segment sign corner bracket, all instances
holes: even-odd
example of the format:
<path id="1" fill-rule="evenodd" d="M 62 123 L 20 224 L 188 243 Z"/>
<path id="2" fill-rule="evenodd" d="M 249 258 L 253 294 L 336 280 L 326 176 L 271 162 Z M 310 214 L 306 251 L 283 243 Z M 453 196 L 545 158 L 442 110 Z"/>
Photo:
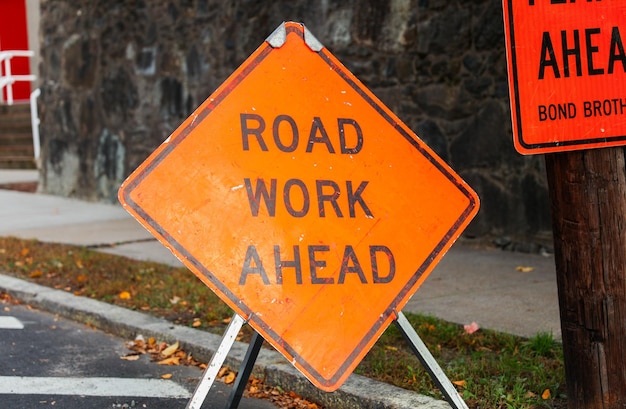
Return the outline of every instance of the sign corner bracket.
<path id="1" fill-rule="evenodd" d="M 279 48 L 283 46 L 286 41 L 287 33 L 286 23 L 282 22 L 265 40 L 272 48 Z M 318 52 L 322 50 L 324 46 L 308 29 L 304 24 L 298 23 L 302 28 L 304 41 L 307 46 L 314 52 Z"/>

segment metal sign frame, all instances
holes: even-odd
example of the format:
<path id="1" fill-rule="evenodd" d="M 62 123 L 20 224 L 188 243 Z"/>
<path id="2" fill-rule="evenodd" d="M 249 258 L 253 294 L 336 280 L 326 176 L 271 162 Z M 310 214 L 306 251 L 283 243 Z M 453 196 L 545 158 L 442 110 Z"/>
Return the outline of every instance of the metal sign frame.
<path id="1" fill-rule="evenodd" d="M 453 409 L 469 409 L 452 383 L 443 371 L 404 314 L 400 311 L 396 313 L 395 323 L 413 352 L 426 370 L 447 401 Z M 246 321 L 239 314 L 235 314 L 226 330 L 219 346 L 189 402 L 185 409 L 200 409 L 209 392 L 219 370 L 222 366 L 229 351 L 232 347 L 235 338 Z M 239 370 L 230 395 L 227 401 L 226 409 L 234 409 L 238 407 L 247 383 L 264 340 L 255 330 Z"/>

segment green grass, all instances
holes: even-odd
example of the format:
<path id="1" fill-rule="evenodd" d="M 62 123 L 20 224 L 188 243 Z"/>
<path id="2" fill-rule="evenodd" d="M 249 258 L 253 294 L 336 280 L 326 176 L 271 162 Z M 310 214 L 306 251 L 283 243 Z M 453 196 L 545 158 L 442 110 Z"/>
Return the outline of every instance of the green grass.
<path id="1" fill-rule="evenodd" d="M 20 240 L 13 238 L 0 238 L 0 271 L 27 280 L 165 318 L 175 323 L 221 334 L 232 314 L 231 310 L 189 271 L 156 263 L 138 261 L 106 254 L 80 247 Z M 540 333 L 529 339 L 482 329 L 472 334 L 466 334 L 462 326 L 423 315 L 405 314 L 411 323 L 470 408 L 510 408 L 521 409 L 566 407 L 564 371 L 561 345 L 553 340 L 552 334 Z M 427 395 L 443 398 L 404 340 L 396 327 L 391 325 L 355 370 L 359 374 Z"/>
<path id="2" fill-rule="evenodd" d="M 561 346 L 549 334 L 539 334 L 531 339 L 525 339 L 493 331 L 481 330 L 473 334 L 466 334 L 461 326 L 423 315 L 405 314 L 451 381 L 455 383 L 459 391 L 470 407 L 483 408 L 546 408 L 565 407 L 563 362 Z M 390 327 L 357 369 L 357 373 L 368 376 L 431 396 L 442 397 L 419 362 L 405 347 L 400 332 L 394 327 Z"/>

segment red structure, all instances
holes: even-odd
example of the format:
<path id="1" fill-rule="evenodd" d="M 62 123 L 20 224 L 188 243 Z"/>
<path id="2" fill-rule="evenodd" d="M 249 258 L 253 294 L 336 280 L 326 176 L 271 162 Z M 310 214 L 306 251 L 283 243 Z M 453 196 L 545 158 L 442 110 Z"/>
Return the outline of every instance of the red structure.
<path id="1" fill-rule="evenodd" d="M 26 0 L 0 0 L 0 51 L 11 50 L 29 50 L 27 25 Z M 11 61 L 11 73 L 14 75 L 26 75 L 30 74 L 30 62 L 28 58 L 22 57 L 14 57 Z M 27 101 L 30 95 L 31 89 L 30 83 L 26 82 L 18 82 L 13 85 L 13 97 L 15 101 Z M 0 69 L 4 75 L 4 64 L 1 65 Z M 6 88 L 3 92 L 3 97 L 6 101 Z"/>

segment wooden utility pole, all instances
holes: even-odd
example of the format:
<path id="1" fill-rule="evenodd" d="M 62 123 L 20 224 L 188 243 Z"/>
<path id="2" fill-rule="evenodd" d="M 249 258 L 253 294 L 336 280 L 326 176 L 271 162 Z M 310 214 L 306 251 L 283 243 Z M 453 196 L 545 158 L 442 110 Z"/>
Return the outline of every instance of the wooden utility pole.
<path id="1" fill-rule="evenodd" d="M 558 289 L 569 408 L 574 409 L 626 408 L 626 174 L 624 148 L 617 147 L 546 154 L 546 167 L 550 192 Z"/>
<path id="2" fill-rule="evenodd" d="M 514 143 L 518 152 L 525 154 L 545 154 L 552 212 L 557 278 L 569 408 L 574 409 L 626 408 L 626 174 L 624 154 L 626 143 L 626 80 L 626 60 L 623 45 L 623 29 L 626 25 L 626 1 L 502 0 L 506 43 Z M 607 63 L 606 67 L 598 66 L 603 57 Z"/>

